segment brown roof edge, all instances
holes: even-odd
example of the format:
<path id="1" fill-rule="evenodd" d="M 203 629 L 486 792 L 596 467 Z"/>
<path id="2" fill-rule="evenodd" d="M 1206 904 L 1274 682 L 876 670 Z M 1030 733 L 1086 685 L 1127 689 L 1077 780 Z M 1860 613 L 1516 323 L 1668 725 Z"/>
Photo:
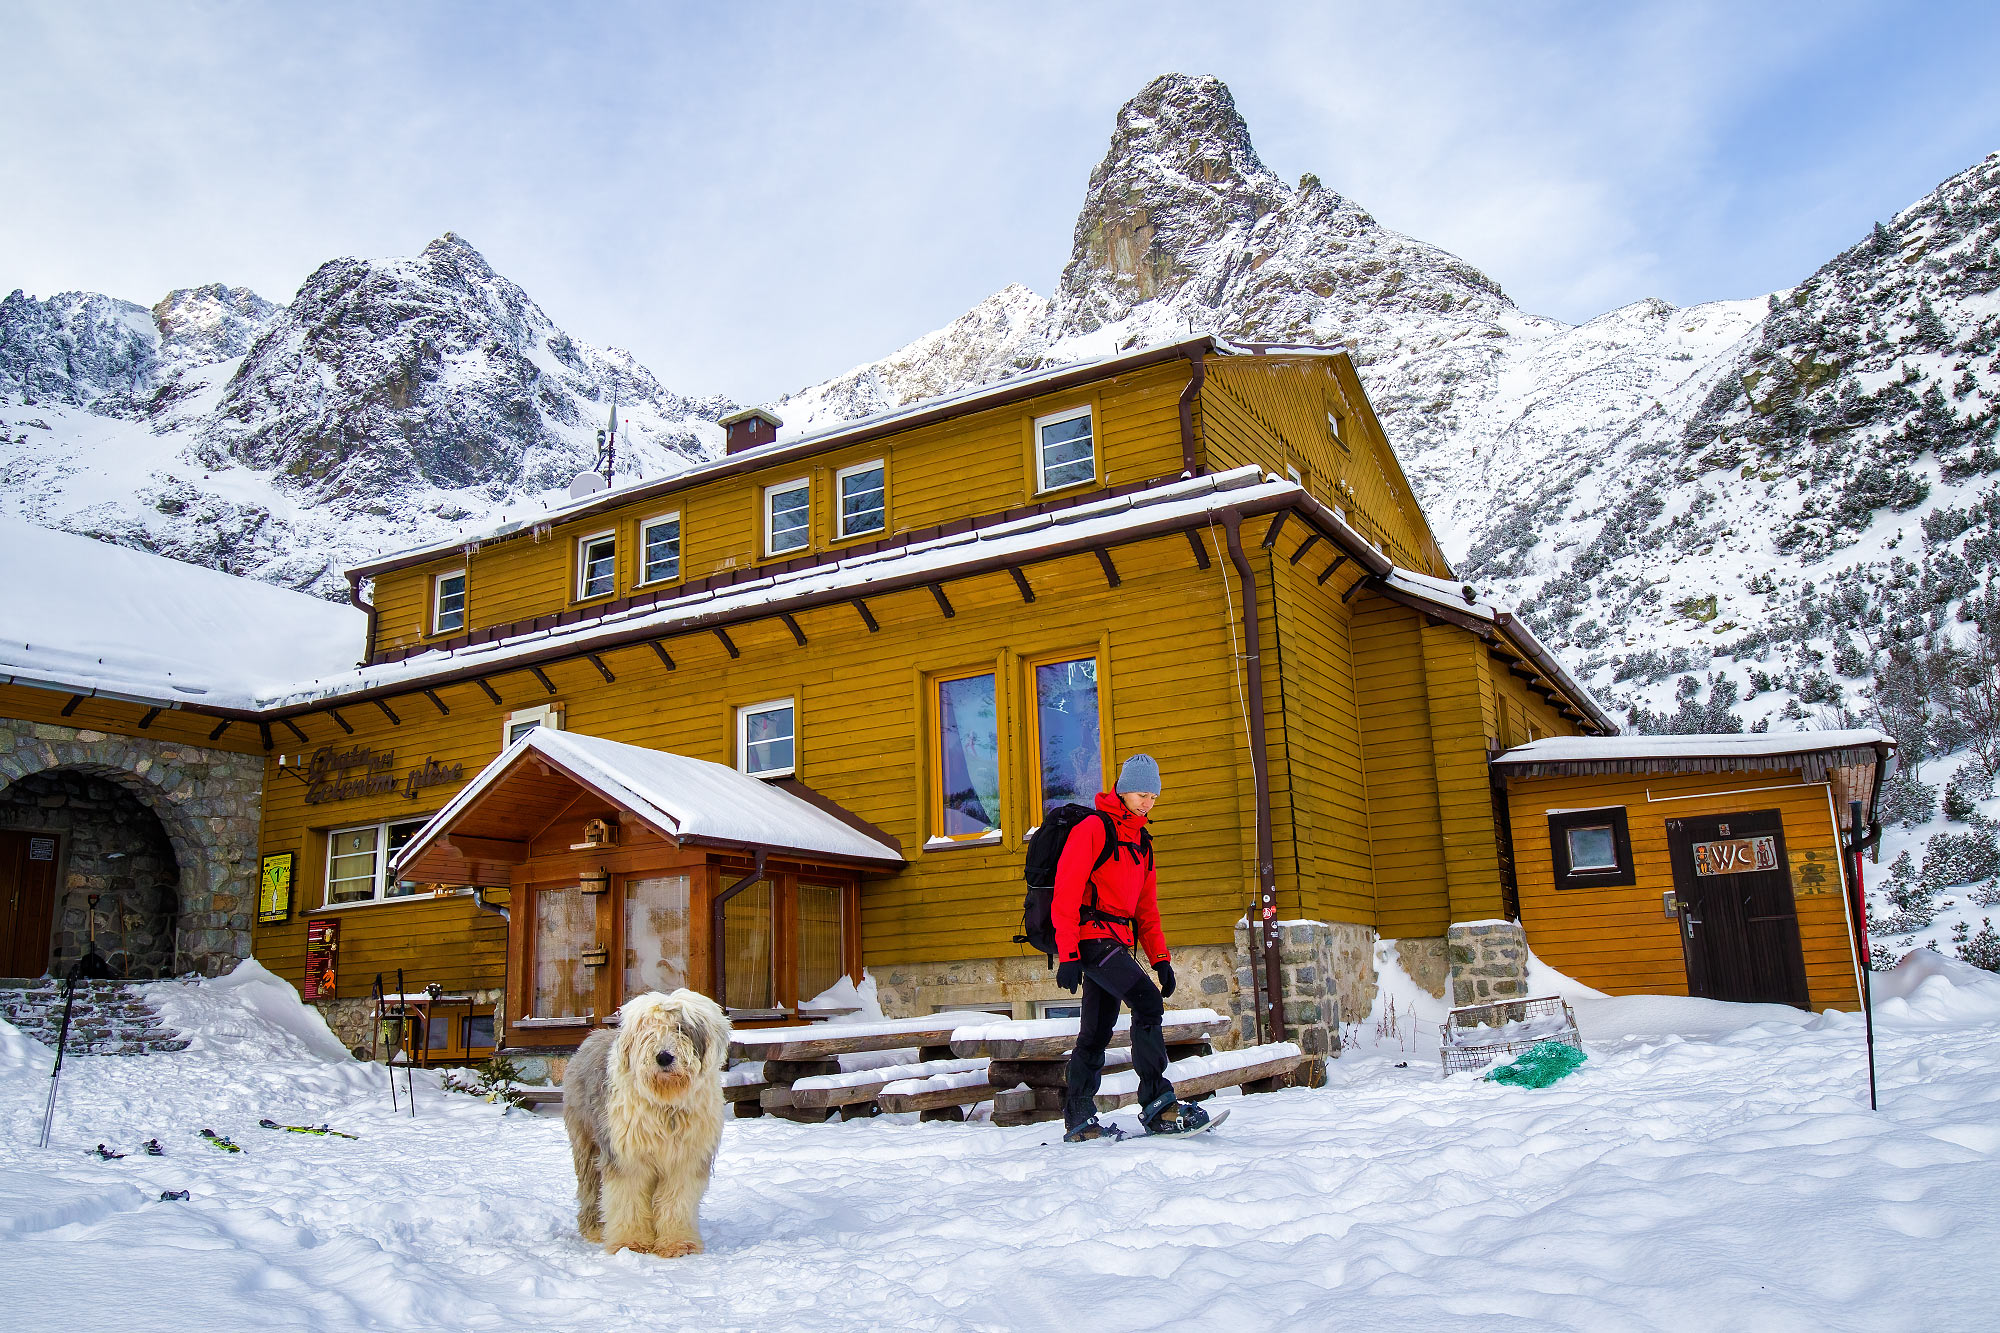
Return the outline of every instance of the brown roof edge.
<path id="1" fill-rule="evenodd" d="M 795 777 L 787 777 L 771 783 L 865 836 L 880 842 L 902 855 L 904 850 L 899 839 L 857 815 Z"/>
<path id="2" fill-rule="evenodd" d="M 1203 336 L 1114 360 L 1094 363 L 1070 373 L 998 385 L 990 392 L 891 419 L 801 440 L 787 446 L 738 454 L 697 469 L 619 491 L 609 491 L 593 503 L 549 517 L 548 522 L 562 524 L 679 490 L 972 414 L 1025 401 L 1151 366 L 1213 353 L 1217 348 L 1213 337 Z M 352 581 L 427 563 L 478 538 L 433 544 L 422 549 L 353 566 L 346 572 Z M 519 529 L 500 538 L 486 537 L 482 544 L 528 534 L 539 522 L 523 522 Z"/>

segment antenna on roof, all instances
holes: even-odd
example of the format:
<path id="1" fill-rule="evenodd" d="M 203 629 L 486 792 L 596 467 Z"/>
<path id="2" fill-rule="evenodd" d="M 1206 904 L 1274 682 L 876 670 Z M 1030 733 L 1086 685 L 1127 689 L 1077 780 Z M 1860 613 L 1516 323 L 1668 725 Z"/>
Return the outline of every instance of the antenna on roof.
<path id="1" fill-rule="evenodd" d="M 618 399 L 615 391 L 607 427 L 598 431 L 599 456 L 598 461 L 607 488 L 612 484 L 615 461 L 616 436 L 618 416 Z"/>

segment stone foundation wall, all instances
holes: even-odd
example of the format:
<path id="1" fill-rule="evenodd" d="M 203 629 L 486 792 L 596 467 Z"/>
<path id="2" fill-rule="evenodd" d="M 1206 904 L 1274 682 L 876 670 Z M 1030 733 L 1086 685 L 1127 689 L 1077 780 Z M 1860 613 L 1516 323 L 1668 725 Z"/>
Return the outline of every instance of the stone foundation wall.
<path id="1" fill-rule="evenodd" d="M 1527 973 L 1528 951 L 1522 926 L 1512 922 L 1491 921 L 1451 925 L 1446 939 L 1451 962 L 1452 1004 L 1459 1006 L 1522 998 L 1528 994 Z"/>
<path id="2" fill-rule="evenodd" d="M 1374 930 L 1351 923 L 1296 921 L 1280 923 L 1281 996 L 1286 1028 L 1283 1040 L 1295 1041 L 1309 1055 L 1337 1056 L 1342 1048 L 1340 1032 L 1342 1021 L 1360 1021 L 1372 1008 L 1375 989 L 1373 965 Z M 1256 1044 L 1258 1037 L 1258 998 L 1265 973 L 1261 929 L 1253 929 L 1247 921 L 1239 921 L 1235 934 L 1236 977 L 1232 995 L 1232 1027 L 1240 1045 Z"/>
<path id="3" fill-rule="evenodd" d="M 179 871 L 171 923 L 179 932 L 179 970 L 220 976 L 248 956 L 258 874 L 258 839 L 264 764 L 260 758 L 182 744 L 113 735 L 85 729 L 0 717 L 0 801 L 22 779 L 59 771 L 67 797 L 69 775 L 108 782 L 129 794 L 157 819 Z M 71 925 L 66 905 L 63 930 L 86 924 L 80 917 Z M 136 874 L 131 892 L 143 898 Z M 102 947 L 105 923 L 100 917 L 99 934 Z M 121 870 L 104 873 L 108 883 Z M 155 935 L 172 935 L 164 925 Z"/>

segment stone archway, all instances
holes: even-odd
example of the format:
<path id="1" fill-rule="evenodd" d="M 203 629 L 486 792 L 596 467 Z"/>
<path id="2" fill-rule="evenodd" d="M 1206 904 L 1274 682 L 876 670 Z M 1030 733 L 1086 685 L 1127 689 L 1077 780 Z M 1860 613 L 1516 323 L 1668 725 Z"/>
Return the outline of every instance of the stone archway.
<path id="1" fill-rule="evenodd" d="M 260 758 L 178 743 L 154 741 L 56 725 L 0 718 L 0 794 L 21 779 L 50 772 L 71 772 L 113 784 L 139 801 L 158 821 L 178 868 L 178 902 L 172 917 L 179 948 L 168 966 L 211 976 L 226 972 L 250 954 L 264 765 Z"/>

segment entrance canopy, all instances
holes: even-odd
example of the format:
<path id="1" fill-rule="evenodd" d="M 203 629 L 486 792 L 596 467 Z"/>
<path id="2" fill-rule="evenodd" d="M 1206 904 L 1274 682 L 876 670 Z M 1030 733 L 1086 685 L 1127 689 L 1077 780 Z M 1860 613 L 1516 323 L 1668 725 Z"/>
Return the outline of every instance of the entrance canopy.
<path id="1" fill-rule="evenodd" d="M 585 795 L 633 819 L 674 846 L 708 848 L 895 870 L 906 864 L 897 846 L 884 834 L 800 784 L 774 785 L 720 764 L 590 736 L 537 727 L 512 744 L 416 833 L 396 861 L 397 874 L 420 880 L 506 884 L 506 878 L 480 878 L 481 867 L 517 865 L 529 859 L 538 835 L 561 813 L 573 810 Z"/>

